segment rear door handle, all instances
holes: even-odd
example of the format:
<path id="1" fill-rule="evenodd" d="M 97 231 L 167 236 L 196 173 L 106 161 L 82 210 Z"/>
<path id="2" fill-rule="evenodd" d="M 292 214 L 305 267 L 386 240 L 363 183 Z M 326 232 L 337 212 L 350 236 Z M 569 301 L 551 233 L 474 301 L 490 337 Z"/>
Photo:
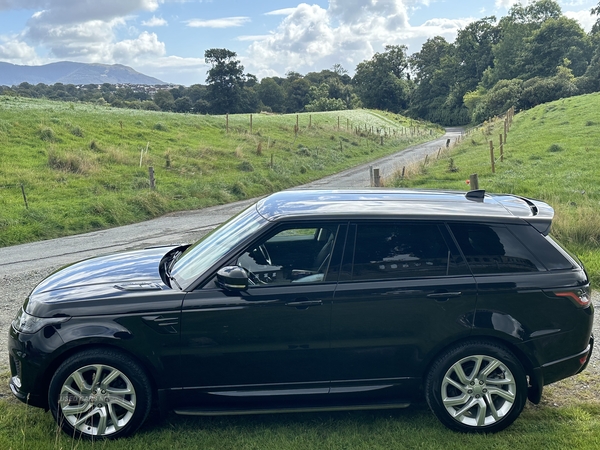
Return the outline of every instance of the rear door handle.
<path id="1" fill-rule="evenodd" d="M 448 300 L 450 298 L 460 297 L 462 294 L 462 292 L 438 292 L 436 293 L 427 294 L 428 299 L 429 298 L 433 298 L 442 301 Z"/>
<path id="2" fill-rule="evenodd" d="M 285 306 L 298 308 L 299 309 L 305 309 L 312 306 L 319 306 L 323 305 L 322 300 L 317 300 L 299 299 L 301 300 L 297 300 L 290 302 L 286 303 Z"/>

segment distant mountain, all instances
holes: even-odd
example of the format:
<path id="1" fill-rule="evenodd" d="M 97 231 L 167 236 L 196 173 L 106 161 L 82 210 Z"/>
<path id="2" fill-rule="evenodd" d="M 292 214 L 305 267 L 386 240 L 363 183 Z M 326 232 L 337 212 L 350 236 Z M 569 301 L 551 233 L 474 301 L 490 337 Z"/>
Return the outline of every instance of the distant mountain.
<path id="1" fill-rule="evenodd" d="M 127 66 L 118 64 L 112 65 L 79 63 L 75 62 L 60 62 L 39 66 L 16 65 L 0 61 L 0 85 L 11 86 L 27 82 L 34 85 L 40 83 L 51 85 L 56 83 L 71 84 L 100 84 L 104 83 L 117 84 L 130 84 L 161 85 L 168 84 L 158 79 L 142 74 Z"/>

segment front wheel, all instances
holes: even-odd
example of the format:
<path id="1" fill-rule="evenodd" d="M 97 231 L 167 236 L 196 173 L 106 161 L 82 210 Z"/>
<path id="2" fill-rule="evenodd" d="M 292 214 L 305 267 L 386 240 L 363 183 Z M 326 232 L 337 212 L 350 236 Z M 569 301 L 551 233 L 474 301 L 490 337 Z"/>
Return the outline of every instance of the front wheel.
<path id="1" fill-rule="evenodd" d="M 147 376 L 142 368 L 122 353 L 110 350 L 94 349 L 75 354 L 61 364 L 52 378 L 49 388 L 49 403 L 50 409 L 59 426 L 70 436 L 92 439 L 97 438 L 107 438 L 111 439 L 129 435 L 139 428 L 146 418 L 150 409 L 152 392 Z"/>
<path id="2" fill-rule="evenodd" d="M 527 382 L 525 372 L 521 364 L 515 356 L 505 348 L 495 344 L 484 342 L 469 342 L 456 347 L 441 356 L 433 365 L 428 375 L 425 386 L 427 402 L 434 413 L 443 424 L 454 430 L 464 432 L 488 433 L 500 431 L 510 425 L 520 415 L 527 398 Z"/>

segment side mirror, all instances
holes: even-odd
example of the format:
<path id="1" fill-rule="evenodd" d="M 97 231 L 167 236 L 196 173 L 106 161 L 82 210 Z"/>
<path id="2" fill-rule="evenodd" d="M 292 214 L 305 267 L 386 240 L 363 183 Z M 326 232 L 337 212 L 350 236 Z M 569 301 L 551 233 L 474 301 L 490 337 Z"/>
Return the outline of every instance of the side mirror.
<path id="1" fill-rule="evenodd" d="M 237 266 L 227 266 L 220 269 L 217 273 L 217 281 L 222 287 L 228 290 L 240 291 L 241 290 L 246 290 L 249 284 L 248 272 L 243 267 Z"/>

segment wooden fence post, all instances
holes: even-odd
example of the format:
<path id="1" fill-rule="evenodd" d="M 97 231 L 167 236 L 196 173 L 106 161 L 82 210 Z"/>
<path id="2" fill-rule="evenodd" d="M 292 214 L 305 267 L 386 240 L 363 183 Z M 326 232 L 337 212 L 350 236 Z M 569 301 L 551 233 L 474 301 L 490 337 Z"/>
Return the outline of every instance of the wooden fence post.
<path id="1" fill-rule="evenodd" d="M 376 168 L 377 169 L 373 169 L 374 186 L 376 187 L 380 187 L 381 182 L 380 173 L 380 169 Z"/>
<path id="2" fill-rule="evenodd" d="M 28 209 L 28 203 L 24 187 L 25 186 L 21 183 L 20 185 L 26 209 Z"/>
<path id="3" fill-rule="evenodd" d="M 491 165 L 492 173 L 495 173 L 495 165 L 494 154 L 494 150 L 493 141 L 490 140 L 489 143 L 490 147 L 490 151 Z"/>
<path id="4" fill-rule="evenodd" d="M 478 176 L 475 172 L 475 174 L 471 174 L 469 178 L 470 190 L 479 190 Z"/>
<path id="5" fill-rule="evenodd" d="M 503 140 L 503 135 L 501 134 L 499 135 L 500 151 L 500 161 L 503 162 L 503 145 L 504 147 Z"/>
<path id="6" fill-rule="evenodd" d="M 155 189 L 155 184 L 154 169 L 151 165 L 148 169 L 149 171 L 149 179 L 150 189 L 153 190 Z"/>

